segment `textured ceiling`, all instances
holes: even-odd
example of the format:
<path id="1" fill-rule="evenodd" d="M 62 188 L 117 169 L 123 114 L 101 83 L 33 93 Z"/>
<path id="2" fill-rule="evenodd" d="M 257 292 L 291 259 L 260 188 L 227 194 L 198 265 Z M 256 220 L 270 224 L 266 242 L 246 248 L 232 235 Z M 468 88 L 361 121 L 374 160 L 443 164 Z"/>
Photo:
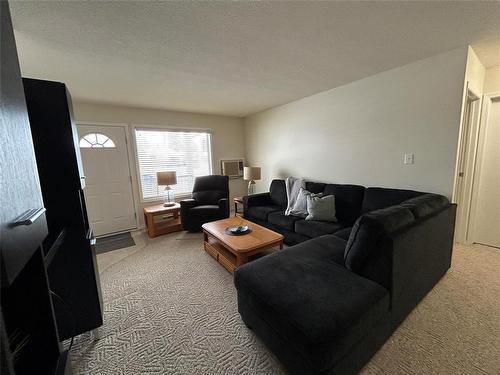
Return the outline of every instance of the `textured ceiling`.
<path id="1" fill-rule="evenodd" d="M 478 45 L 478 54 L 486 65 L 500 64 L 500 2 L 186 2 L 39 2 L 10 2 L 23 76 L 65 81 L 76 99 L 144 107 L 240 116 L 244 116 L 451 49 L 469 44 Z"/>

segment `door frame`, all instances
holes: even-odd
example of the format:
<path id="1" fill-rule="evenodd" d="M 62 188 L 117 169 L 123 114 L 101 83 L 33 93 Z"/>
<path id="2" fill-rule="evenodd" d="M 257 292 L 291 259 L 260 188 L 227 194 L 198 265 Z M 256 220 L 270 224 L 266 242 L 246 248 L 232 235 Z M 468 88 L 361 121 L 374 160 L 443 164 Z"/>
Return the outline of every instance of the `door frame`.
<path id="1" fill-rule="evenodd" d="M 452 203 L 463 204 L 457 212 L 455 231 L 455 241 L 461 243 L 469 243 L 469 235 L 472 199 L 475 172 L 478 155 L 479 138 L 481 125 L 482 111 L 482 97 L 471 89 L 467 81 L 464 93 L 457 150 Z"/>
<path id="2" fill-rule="evenodd" d="M 486 131 L 490 120 L 490 115 L 491 105 L 494 100 L 500 100 L 500 92 L 494 92 L 492 93 L 484 94 L 482 98 L 482 105 L 481 118 L 479 128 L 479 136 L 477 141 L 478 145 L 477 149 L 476 160 L 472 184 L 471 205 L 469 220 L 469 229 L 466 240 L 466 244 L 470 244 L 474 243 L 475 228 L 477 221 L 477 203 L 479 184 L 485 144 Z"/>
<path id="3" fill-rule="evenodd" d="M 136 230 L 140 227 L 139 217 L 138 213 L 140 208 L 137 199 L 137 174 L 135 169 L 133 166 L 133 151 L 131 143 L 130 130 L 130 124 L 126 123 L 110 123 L 106 122 L 84 121 L 76 121 L 77 128 L 79 126 L 93 126 L 97 127 L 101 126 L 114 127 L 119 127 L 123 128 L 125 135 L 126 148 L 127 156 L 128 167 L 130 178 L 130 183 L 132 190 L 132 195 L 135 219 L 135 227 L 130 230 L 120 231 L 112 233 L 114 234 L 118 234 L 131 231 Z M 108 236 L 109 234 L 100 237 Z"/>

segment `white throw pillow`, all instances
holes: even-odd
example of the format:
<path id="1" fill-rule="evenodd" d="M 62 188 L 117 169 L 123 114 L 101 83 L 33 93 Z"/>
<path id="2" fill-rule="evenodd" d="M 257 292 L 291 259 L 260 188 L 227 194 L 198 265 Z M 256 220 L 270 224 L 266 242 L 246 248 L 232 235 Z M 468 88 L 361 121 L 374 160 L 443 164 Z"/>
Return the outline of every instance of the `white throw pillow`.
<path id="1" fill-rule="evenodd" d="M 290 215 L 301 217 L 305 218 L 308 214 L 307 207 L 307 197 L 310 196 L 320 197 L 324 194 L 323 193 L 319 193 L 315 194 L 303 188 L 300 188 L 300 189 L 293 207 L 292 208 L 290 212 Z"/>
<path id="2" fill-rule="evenodd" d="M 305 220 L 311 220 L 333 222 L 337 222 L 335 206 L 335 195 L 329 195 L 322 197 L 309 195 L 306 197 L 307 201 L 307 208 L 308 214 Z"/>

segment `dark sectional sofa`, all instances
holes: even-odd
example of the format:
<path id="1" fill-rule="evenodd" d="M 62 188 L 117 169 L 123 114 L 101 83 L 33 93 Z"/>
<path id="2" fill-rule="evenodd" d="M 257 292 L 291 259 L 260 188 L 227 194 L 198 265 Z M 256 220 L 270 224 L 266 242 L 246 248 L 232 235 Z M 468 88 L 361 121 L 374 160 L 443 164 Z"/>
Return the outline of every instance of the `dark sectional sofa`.
<path id="1" fill-rule="evenodd" d="M 335 195 L 338 223 L 313 222 L 285 216 L 286 196 L 284 180 L 273 180 L 269 193 L 250 196 L 244 198 L 244 215 L 248 219 L 282 233 L 287 243 L 296 245 L 238 267 L 235 273 L 239 312 L 247 326 L 251 328 L 277 356 L 292 374 L 356 374 L 376 352 L 411 311 L 449 269 L 451 262 L 456 206 L 443 196 L 407 190 L 362 187 L 354 185 L 307 183 L 307 190 Z"/>

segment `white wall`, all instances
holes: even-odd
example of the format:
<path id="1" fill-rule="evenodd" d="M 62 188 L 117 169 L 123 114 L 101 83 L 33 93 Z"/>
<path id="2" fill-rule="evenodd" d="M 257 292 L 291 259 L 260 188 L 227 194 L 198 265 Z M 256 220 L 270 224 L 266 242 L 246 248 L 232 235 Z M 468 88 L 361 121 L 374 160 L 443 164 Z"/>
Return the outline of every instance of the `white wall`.
<path id="1" fill-rule="evenodd" d="M 244 140 L 243 119 L 232 117 L 200 114 L 162 110 L 146 109 L 104 104 L 74 101 L 73 106 L 76 122 L 83 123 L 101 124 L 110 123 L 127 124 L 131 141 L 132 139 L 133 125 L 152 125 L 160 127 L 195 128 L 212 129 L 212 139 L 213 173 L 220 174 L 220 159 L 244 158 Z M 133 173 L 134 197 L 138 207 L 137 213 L 141 226 L 143 223 L 142 207 L 153 203 L 140 202 L 135 162 L 131 166 Z M 241 179 L 230 180 L 230 197 L 239 196 L 246 194 L 246 182 Z M 135 154 L 132 159 L 135 160 Z"/>
<path id="2" fill-rule="evenodd" d="M 440 193 L 451 196 L 452 192 L 467 51 L 464 47 L 425 59 L 284 105 L 245 118 L 245 134 L 247 158 L 249 164 L 262 167 L 262 179 L 257 186 L 257 190 L 266 191 L 272 178 L 281 178 L 291 175 L 304 177 L 310 180 L 415 189 Z M 415 153 L 415 165 L 403 165 L 403 153 Z"/>
<path id="3" fill-rule="evenodd" d="M 485 69 L 483 65 L 470 45 L 468 48 L 467 59 L 465 74 L 465 82 L 468 83 L 469 89 L 479 96 L 483 93 L 483 89 L 485 74 Z"/>
<path id="4" fill-rule="evenodd" d="M 496 66 L 488 69 L 487 68 L 484 80 L 484 93 L 493 93 L 500 92 L 500 66 Z"/>

